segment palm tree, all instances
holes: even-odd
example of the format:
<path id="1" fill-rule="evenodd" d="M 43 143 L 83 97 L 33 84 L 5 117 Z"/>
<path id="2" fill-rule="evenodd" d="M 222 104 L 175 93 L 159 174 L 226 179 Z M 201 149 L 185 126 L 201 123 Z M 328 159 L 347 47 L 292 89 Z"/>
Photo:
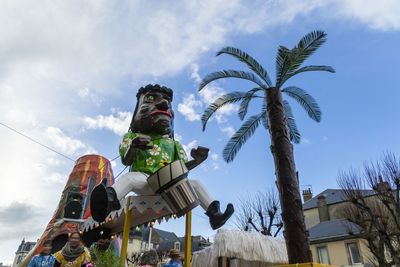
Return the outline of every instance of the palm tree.
<path id="1" fill-rule="evenodd" d="M 253 82 L 257 86 L 246 92 L 234 92 L 221 96 L 206 109 L 202 116 L 203 132 L 209 119 L 218 109 L 227 104 L 241 101 L 239 111 L 239 117 L 242 121 L 246 115 L 250 101 L 256 98 L 263 98 L 263 103 L 261 112 L 248 118 L 231 138 L 226 145 L 223 151 L 223 157 L 226 162 L 231 162 L 244 143 L 250 138 L 261 123 L 268 129 L 271 139 L 271 144 L 270 148 L 273 155 L 282 212 L 282 218 L 285 230 L 284 234 L 288 253 L 289 263 L 298 263 L 311 262 L 312 258 L 309 246 L 308 236 L 305 226 L 293 152 L 292 142 L 299 143 L 301 139 L 291 108 L 288 102 L 282 98 L 282 93 L 296 100 L 306 111 L 310 118 L 317 122 L 321 120 L 321 111 L 315 99 L 304 90 L 296 86 L 283 87 L 284 83 L 292 77 L 303 72 L 320 71 L 335 72 L 331 66 L 316 65 L 302 66 L 303 62 L 315 52 L 326 40 L 326 33 L 322 31 L 313 31 L 304 36 L 292 50 L 279 45 L 276 61 L 276 81 L 274 86 L 266 70 L 252 57 L 239 49 L 232 47 L 227 47 L 218 52 L 217 56 L 224 54 L 231 55 L 247 65 L 251 71 L 226 70 L 210 73 L 200 82 L 199 91 L 212 81 L 224 78 L 238 78 Z"/>

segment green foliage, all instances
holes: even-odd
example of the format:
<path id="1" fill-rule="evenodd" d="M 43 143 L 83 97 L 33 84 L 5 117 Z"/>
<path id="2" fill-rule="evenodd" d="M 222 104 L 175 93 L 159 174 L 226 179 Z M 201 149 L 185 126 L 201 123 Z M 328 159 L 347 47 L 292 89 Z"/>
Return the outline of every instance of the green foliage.
<path id="1" fill-rule="evenodd" d="M 223 151 L 223 157 L 226 162 L 232 162 L 237 153 L 245 142 L 252 136 L 259 125 L 263 117 L 265 117 L 265 113 L 261 112 L 260 114 L 252 116 L 245 122 L 243 124 L 240 128 L 231 138 L 226 145 Z"/>
<path id="2" fill-rule="evenodd" d="M 204 130 L 209 119 L 216 110 L 225 104 L 241 101 L 238 114 L 240 119 L 243 120 L 247 114 L 249 104 L 251 100 L 257 97 L 256 93 L 274 88 L 280 88 L 290 78 L 301 73 L 315 71 L 323 71 L 334 73 L 335 71 L 332 67 L 323 65 L 312 65 L 300 67 L 326 40 L 326 32 L 316 30 L 309 33 L 302 37 L 298 43 L 294 48 L 290 49 L 284 46 L 279 46 L 276 58 L 276 79 L 275 86 L 273 86 L 266 70 L 251 56 L 245 52 L 237 48 L 231 47 L 225 47 L 217 53 L 217 56 L 224 54 L 230 55 L 234 57 L 247 65 L 253 73 L 237 70 L 226 70 L 214 72 L 206 76 L 201 82 L 199 86 L 199 91 L 209 83 L 219 79 L 228 78 L 237 78 L 247 80 L 257 84 L 257 87 L 246 92 L 235 92 L 224 96 L 218 99 L 207 108 L 202 116 L 203 130 Z M 268 131 L 269 125 L 267 113 L 265 94 L 263 98 L 262 110 L 260 114 L 251 116 L 230 139 L 224 149 L 223 156 L 226 162 L 232 161 L 241 147 L 253 134 L 261 122 Z M 304 90 L 294 86 L 282 89 L 281 91 L 295 100 L 305 109 L 309 117 L 315 121 L 320 123 L 321 117 L 321 110 L 314 98 Z M 301 136 L 296 124 L 292 110 L 288 102 L 284 100 L 283 104 L 290 136 L 292 143 L 300 143 Z"/>
<path id="3" fill-rule="evenodd" d="M 240 119 L 243 120 L 245 116 L 247 113 L 248 106 L 251 99 L 255 98 L 254 94 L 258 91 L 263 90 L 262 88 L 258 87 L 253 89 L 252 89 L 246 93 L 243 100 L 240 105 L 238 113 Z"/>
<path id="4" fill-rule="evenodd" d="M 90 251 L 92 259 L 92 263 L 97 267 L 114 267 L 119 266 L 119 262 L 120 260 L 119 256 L 116 255 L 114 249 L 110 246 L 107 250 L 103 251 L 100 250 L 95 247 L 90 248 Z"/>
<path id="5" fill-rule="evenodd" d="M 290 140 L 297 144 L 300 143 L 301 137 L 300 133 L 297 127 L 291 108 L 289 104 L 286 100 L 283 100 L 283 102 L 284 108 L 288 123 L 288 127 L 290 136 Z"/>
<path id="6" fill-rule="evenodd" d="M 201 119 L 203 126 L 203 131 L 205 130 L 206 126 L 207 123 L 209 119 L 218 109 L 227 104 L 236 102 L 242 100 L 246 95 L 246 93 L 240 92 L 233 92 L 228 94 L 227 94 L 220 97 L 211 104 L 208 107 L 204 112 L 201 118 Z"/>
<path id="7" fill-rule="evenodd" d="M 306 111 L 310 118 L 317 122 L 320 122 L 321 118 L 321 111 L 315 99 L 304 90 L 298 87 L 293 86 L 282 89 L 281 91 L 296 100 Z"/>
<path id="8" fill-rule="evenodd" d="M 218 56 L 222 54 L 228 54 L 233 56 L 248 65 L 248 67 L 252 70 L 263 80 L 264 80 L 268 87 L 272 87 L 272 85 L 271 81 L 267 72 L 255 59 L 245 52 L 237 48 L 231 47 L 225 47 L 216 54 Z"/>
<path id="9" fill-rule="evenodd" d="M 257 84 L 261 87 L 263 88 L 267 88 L 261 81 L 257 76 L 250 72 L 241 71 L 233 70 L 224 70 L 222 71 L 214 72 L 210 74 L 207 75 L 201 82 L 199 86 L 199 91 L 204 88 L 207 84 L 213 81 L 224 78 L 238 78 L 248 80 L 253 82 Z"/>
<path id="10" fill-rule="evenodd" d="M 322 31 L 313 31 L 304 36 L 295 47 L 291 50 L 285 47 L 281 46 L 279 47 L 278 52 L 276 64 L 276 80 L 276 87 L 280 87 L 290 78 L 297 74 L 296 72 L 301 65 L 309 57 L 326 41 L 326 33 Z M 324 67 L 319 70 L 334 72 L 333 68 L 326 66 L 320 66 L 318 67 Z M 318 70 L 314 68 L 314 71 Z M 304 70 L 300 71 L 304 73 Z"/>

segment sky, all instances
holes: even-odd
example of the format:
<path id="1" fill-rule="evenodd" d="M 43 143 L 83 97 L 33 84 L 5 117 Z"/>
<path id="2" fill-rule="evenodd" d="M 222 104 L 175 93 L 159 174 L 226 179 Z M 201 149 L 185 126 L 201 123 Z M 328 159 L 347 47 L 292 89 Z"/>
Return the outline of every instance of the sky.
<path id="1" fill-rule="evenodd" d="M 327 31 L 328 41 L 305 63 L 334 66 L 336 73 L 308 73 L 288 81 L 286 85 L 295 85 L 307 90 L 318 102 L 322 110 L 322 123 L 315 123 L 298 104 L 290 100 L 303 143 L 293 146 L 302 190 L 310 186 L 315 195 L 328 188 L 338 188 L 337 177 L 340 171 L 362 167 L 364 161 L 378 159 L 386 150 L 400 155 L 398 114 L 400 54 L 397 47 L 400 42 L 400 2 L 393 0 L 279 0 L 250 1 L 238 0 L 166 1 L 115 1 L 111 0 L 59 1 L 2 0 L 0 5 L 0 156 L 1 167 L 0 206 L 0 262 L 11 262 L 22 239 L 34 241 L 41 235 L 57 205 L 64 185 L 75 163 L 19 135 L 4 126 L 9 126 L 73 159 L 89 153 L 96 153 L 111 159 L 118 155 L 118 145 L 129 124 L 135 104 L 137 89 L 149 83 L 158 83 L 174 89 L 175 130 L 177 137 L 188 150 L 199 145 L 211 148 L 208 160 L 190 173 L 190 177 L 201 181 L 224 208 L 228 202 L 236 204 L 239 199 L 273 187 L 275 179 L 268 132 L 262 126 L 243 147 L 232 163 L 226 164 L 222 158 L 223 147 L 241 123 L 237 115 L 238 105 L 229 105 L 212 117 L 205 132 L 201 128 L 200 116 L 207 106 L 224 93 L 250 90 L 254 84 L 236 80 L 222 80 L 212 83 L 199 93 L 197 89 L 200 80 L 210 72 L 226 69 L 246 70 L 246 66 L 229 56 L 214 56 L 224 46 L 233 46 L 248 52 L 266 68 L 272 78 L 275 74 L 275 57 L 279 44 L 292 48 L 301 37 L 315 29 Z M 212 238 L 214 233 L 200 207 L 193 211 L 193 234 Z M 155 226 L 184 236 L 184 218 Z M 247 116 L 259 113 L 261 102 L 253 101 Z M 125 167 L 117 160 L 112 163 L 115 176 Z M 232 218 L 224 227 L 236 228 Z"/>

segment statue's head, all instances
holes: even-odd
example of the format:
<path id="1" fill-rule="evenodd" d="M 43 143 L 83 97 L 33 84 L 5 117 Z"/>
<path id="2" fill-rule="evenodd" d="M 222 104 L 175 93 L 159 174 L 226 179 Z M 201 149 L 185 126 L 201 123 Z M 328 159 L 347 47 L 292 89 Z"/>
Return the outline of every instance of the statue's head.
<path id="1" fill-rule="evenodd" d="M 139 89 L 137 95 L 137 101 L 130 128 L 132 132 L 147 134 L 157 134 L 164 135 L 166 134 L 171 135 L 173 131 L 173 121 L 174 115 L 171 104 L 173 96 L 173 92 L 172 89 L 156 84 L 154 85 L 150 84 Z"/>

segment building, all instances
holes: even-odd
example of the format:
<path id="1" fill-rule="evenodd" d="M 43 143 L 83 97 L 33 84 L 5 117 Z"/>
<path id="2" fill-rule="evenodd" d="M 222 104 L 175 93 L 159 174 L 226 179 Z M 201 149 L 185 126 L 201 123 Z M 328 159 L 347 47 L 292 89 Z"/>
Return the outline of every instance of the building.
<path id="1" fill-rule="evenodd" d="M 170 249 L 176 249 L 180 252 L 182 257 L 184 256 L 185 242 L 185 237 L 178 237 L 174 232 L 170 232 L 159 229 L 152 227 L 142 227 L 142 228 L 131 231 L 129 235 L 128 248 L 128 258 L 132 264 L 136 262 L 142 252 L 152 248 L 156 249 L 162 258 L 166 257 Z M 211 245 L 212 244 L 208 240 L 201 236 L 192 236 L 192 242 L 191 247 L 193 252 L 201 250 Z"/>
<path id="2" fill-rule="evenodd" d="M 310 243 L 314 261 L 320 263 L 329 264 L 339 266 L 370 266 L 372 255 L 368 248 L 366 240 L 353 236 L 361 231 L 359 226 L 344 219 L 341 214 L 341 207 L 346 204 L 344 193 L 342 189 L 327 189 L 313 198 L 310 190 L 303 191 L 303 196 L 305 201 L 303 205 L 305 225 L 309 233 Z M 374 190 L 364 190 L 363 193 L 366 197 L 375 195 Z"/>
<path id="3" fill-rule="evenodd" d="M 35 242 L 26 242 L 25 239 L 23 239 L 17 250 L 15 254 L 16 254 L 13 262 L 12 267 L 16 267 L 25 257 L 35 245 L 37 243 Z"/>
<path id="4" fill-rule="evenodd" d="M 371 266 L 372 255 L 367 246 L 367 241 L 363 239 L 354 236 L 360 232 L 360 226 L 350 222 L 342 217 L 341 213 L 341 209 L 346 203 L 343 190 L 337 189 L 327 189 L 313 198 L 310 190 L 303 191 L 304 202 L 303 207 L 306 227 L 309 233 L 310 244 L 314 262 L 339 266 Z M 363 193 L 366 197 L 372 196 L 376 193 L 372 190 L 364 190 Z"/>
<path id="5" fill-rule="evenodd" d="M 192 236 L 191 239 L 191 247 L 192 253 L 195 252 L 202 250 L 207 247 L 211 246 L 213 244 L 208 240 L 210 239 L 205 239 L 205 238 L 199 235 L 200 236 Z M 181 250 L 180 248 L 181 253 L 184 253 L 185 243 L 185 237 L 180 237 L 179 239 L 181 243 Z"/>
<path id="6" fill-rule="evenodd" d="M 151 237 L 150 248 L 153 248 L 160 252 L 167 251 L 170 249 L 174 248 L 178 250 L 181 250 L 181 242 L 177 235 L 175 233 L 166 231 L 152 227 L 148 227 L 150 228 L 144 228 L 142 233 L 143 241 L 143 245 L 142 249 L 145 250 L 149 248 L 149 240 L 150 234 L 151 232 Z"/>

